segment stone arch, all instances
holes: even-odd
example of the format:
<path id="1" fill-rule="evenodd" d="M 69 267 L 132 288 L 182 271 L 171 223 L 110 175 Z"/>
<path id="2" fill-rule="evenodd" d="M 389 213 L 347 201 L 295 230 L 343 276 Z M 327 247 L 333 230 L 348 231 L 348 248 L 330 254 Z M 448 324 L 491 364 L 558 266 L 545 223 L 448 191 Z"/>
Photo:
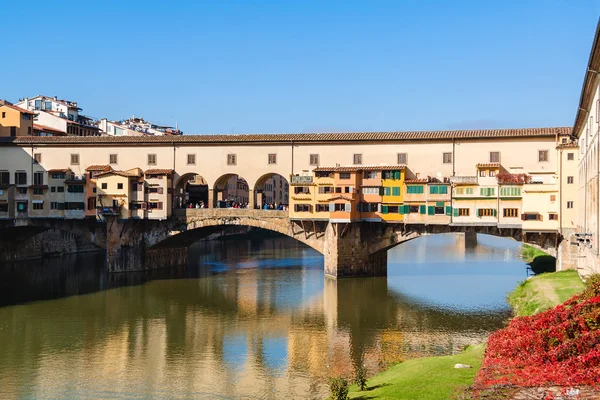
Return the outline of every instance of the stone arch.
<path id="1" fill-rule="evenodd" d="M 201 175 L 194 172 L 190 172 L 182 175 L 178 178 L 174 187 L 175 191 L 173 195 L 173 200 L 174 208 L 187 208 L 191 203 L 194 207 L 197 204 L 204 204 L 207 208 L 209 204 L 209 188 L 206 179 Z"/>
<path id="2" fill-rule="evenodd" d="M 290 187 L 289 182 L 284 176 L 275 172 L 274 172 L 264 174 L 259 178 L 256 181 L 254 185 L 254 195 L 256 208 L 261 208 L 266 203 L 270 204 L 277 203 L 287 205 L 289 204 L 289 191 Z"/>
<path id="3" fill-rule="evenodd" d="M 213 185 L 211 194 L 213 207 L 216 208 L 226 208 L 235 203 L 252 208 L 253 206 L 253 191 L 244 177 L 234 173 L 228 173 L 222 175 L 216 179 Z"/>

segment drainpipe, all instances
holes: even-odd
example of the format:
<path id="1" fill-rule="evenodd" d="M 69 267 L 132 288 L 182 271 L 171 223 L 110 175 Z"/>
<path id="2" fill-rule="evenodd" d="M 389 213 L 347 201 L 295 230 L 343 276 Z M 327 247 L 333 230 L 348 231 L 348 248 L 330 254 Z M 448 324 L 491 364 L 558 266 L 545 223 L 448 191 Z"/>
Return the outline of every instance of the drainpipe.
<path id="1" fill-rule="evenodd" d="M 563 149 L 559 148 L 558 152 L 560 157 L 559 164 L 559 196 L 560 200 L 559 207 L 559 231 L 562 235 L 563 223 L 563 168 Z"/>
<path id="2" fill-rule="evenodd" d="M 175 190 L 174 186 L 175 180 L 175 175 L 176 155 L 176 150 L 175 143 L 176 142 L 172 141 L 173 151 L 173 172 L 171 176 L 171 192 L 170 196 L 171 200 L 171 207 L 172 213 L 173 213 L 175 206 L 175 202 L 173 198 L 175 194 Z"/>
<path id="3" fill-rule="evenodd" d="M 291 140 L 291 175 L 295 174 L 294 173 L 294 142 L 295 141 Z"/>

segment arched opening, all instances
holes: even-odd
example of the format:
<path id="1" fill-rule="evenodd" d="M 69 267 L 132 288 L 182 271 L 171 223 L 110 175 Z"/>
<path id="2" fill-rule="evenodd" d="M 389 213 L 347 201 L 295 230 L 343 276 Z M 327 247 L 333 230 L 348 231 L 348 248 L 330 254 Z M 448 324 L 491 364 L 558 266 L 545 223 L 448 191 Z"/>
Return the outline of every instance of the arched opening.
<path id="1" fill-rule="evenodd" d="M 209 207 L 209 193 L 207 181 L 200 175 L 195 173 L 187 173 L 180 177 L 175 187 L 175 191 L 173 200 L 175 208 L 206 207 Z"/>
<path id="2" fill-rule="evenodd" d="M 247 181 L 242 177 L 236 174 L 226 174 L 217 179 L 214 184 L 213 191 L 213 200 L 214 208 L 249 208 L 251 205 L 251 192 Z"/>
<path id="3" fill-rule="evenodd" d="M 282 175 L 274 173 L 268 173 L 259 178 L 254 186 L 255 208 L 268 209 L 286 209 L 289 204 L 289 182 Z"/>

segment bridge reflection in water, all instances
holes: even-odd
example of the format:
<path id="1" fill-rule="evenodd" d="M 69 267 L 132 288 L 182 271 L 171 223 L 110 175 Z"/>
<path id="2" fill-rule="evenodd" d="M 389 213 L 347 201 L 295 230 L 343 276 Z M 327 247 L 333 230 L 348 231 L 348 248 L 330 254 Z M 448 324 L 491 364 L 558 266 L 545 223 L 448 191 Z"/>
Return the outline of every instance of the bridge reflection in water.
<path id="1" fill-rule="evenodd" d="M 0 278 L 0 361 L 0 398 L 59 398 L 102 397 L 109 393 L 117 397 L 213 398 L 244 396 L 248 398 L 323 398 L 327 394 L 326 377 L 340 373 L 350 373 L 356 364 L 364 364 L 372 373 L 391 362 L 422 355 L 452 353 L 501 326 L 508 312 L 501 299 L 523 274 L 523 265 L 510 250 L 480 244 L 469 251 L 453 237 L 419 238 L 390 254 L 390 277 L 341 280 L 324 280 L 321 255 L 290 239 L 232 240 L 204 242 L 192 246 L 190 258 L 194 263 L 178 271 L 155 271 L 150 274 L 107 274 L 100 260 L 91 255 L 40 265 L 15 265 L 3 267 Z M 497 295 L 483 305 L 470 300 L 418 295 L 427 291 L 429 269 L 470 285 L 475 279 Z M 433 247 L 446 256 L 447 264 L 426 257 Z M 10 304 L 55 298 L 22 305 Z"/>

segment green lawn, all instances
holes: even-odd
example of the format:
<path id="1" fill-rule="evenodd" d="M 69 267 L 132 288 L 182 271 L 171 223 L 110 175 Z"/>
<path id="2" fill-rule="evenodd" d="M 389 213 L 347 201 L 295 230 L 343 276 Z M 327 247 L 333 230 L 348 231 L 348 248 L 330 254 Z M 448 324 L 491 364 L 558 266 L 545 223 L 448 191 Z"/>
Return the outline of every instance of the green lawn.
<path id="1" fill-rule="evenodd" d="M 541 256 L 548 256 L 548 254 L 536 248 L 526 244 L 523 244 L 522 247 L 522 252 L 521 252 L 524 260 L 528 263 L 532 262 L 536 257 Z"/>
<path id="2" fill-rule="evenodd" d="M 436 399 L 445 400 L 449 399 L 457 387 L 471 385 L 475 375 L 481 364 L 485 345 L 470 346 L 464 353 L 451 356 L 431 357 L 408 360 L 392 367 L 368 380 L 368 389 L 360 393 L 355 385 L 351 387 L 350 399 L 407 399 L 432 400 Z M 454 366 L 457 362 L 474 366 L 469 369 L 455 369 Z"/>
<path id="3" fill-rule="evenodd" d="M 564 302 L 577 293 L 581 292 L 584 288 L 584 284 L 581 280 L 577 272 L 571 270 L 551 273 L 546 273 L 532 277 L 523 282 L 512 292 L 508 296 L 508 301 L 517 316 L 532 315 L 553 307 Z"/>

